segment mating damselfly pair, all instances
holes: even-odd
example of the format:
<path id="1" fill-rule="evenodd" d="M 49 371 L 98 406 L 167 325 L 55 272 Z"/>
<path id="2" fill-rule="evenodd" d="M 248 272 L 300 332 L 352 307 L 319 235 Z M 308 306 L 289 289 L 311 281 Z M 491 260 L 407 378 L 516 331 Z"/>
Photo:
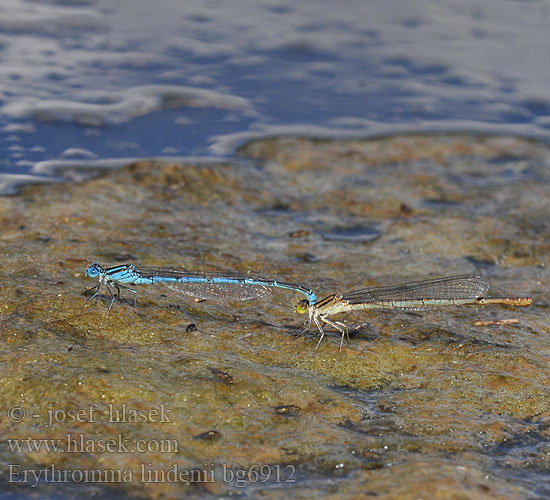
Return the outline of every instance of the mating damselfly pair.
<path id="1" fill-rule="evenodd" d="M 233 300 L 247 300 L 264 295 L 274 288 L 289 290 L 302 294 L 305 298 L 300 301 L 296 307 L 296 312 L 300 314 L 308 314 L 308 329 L 313 322 L 317 327 L 321 335 L 315 349 L 317 350 L 325 334 L 323 324 L 331 326 L 341 333 L 340 351 L 345 335 L 349 338 L 347 325 L 343 322 L 330 319 L 331 316 L 352 311 L 382 309 L 416 309 L 436 306 L 501 304 L 512 306 L 529 306 L 533 299 L 526 297 L 509 297 L 491 298 L 486 296 L 490 286 L 489 278 L 477 275 L 461 275 L 403 283 L 395 285 L 368 287 L 344 293 L 334 293 L 320 300 L 312 290 L 299 284 L 288 283 L 252 274 L 225 272 L 196 272 L 167 268 L 150 268 L 127 264 L 104 268 L 95 262 L 86 271 L 87 277 L 98 278 L 94 293 L 88 300 L 97 296 L 103 284 L 111 299 L 106 315 L 108 315 L 116 297 L 120 297 L 121 287 L 134 294 L 134 306 L 136 302 L 137 291 L 130 286 L 159 283 L 173 290 L 192 296 L 205 299 L 217 298 L 229 298 Z M 117 295 L 113 293 L 112 286 L 117 290 Z"/>

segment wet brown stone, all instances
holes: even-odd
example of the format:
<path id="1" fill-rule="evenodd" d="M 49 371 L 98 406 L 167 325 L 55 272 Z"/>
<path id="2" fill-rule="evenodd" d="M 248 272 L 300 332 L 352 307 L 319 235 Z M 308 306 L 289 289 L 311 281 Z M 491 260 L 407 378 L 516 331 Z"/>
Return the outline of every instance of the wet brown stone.
<path id="1" fill-rule="evenodd" d="M 11 452 L 3 446 L 0 460 L 34 469 L 52 464 L 61 469 L 126 469 L 134 473 L 134 482 L 115 485 L 129 495 L 151 498 L 179 498 L 209 492 L 220 495 L 240 490 L 222 481 L 222 464 L 248 469 L 256 464 L 294 466 L 297 482 L 283 489 L 294 498 L 525 498 L 529 487 L 510 478 L 509 471 L 520 469 L 532 478 L 548 468 L 548 409 L 550 405 L 548 306 L 550 300 L 548 200 L 550 151 L 546 145 L 511 137 L 409 136 L 371 140 L 325 141 L 302 138 L 269 139 L 244 145 L 239 153 L 259 163 L 191 165 L 140 162 L 81 184 L 25 187 L 19 195 L 0 199 L 0 371 L 1 431 L 4 438 L 62 439 L 68 434 L 97 441 L 122 436 L 134 447 L 139 439 L 153 448 L 125 453 Z M 368 321 L 370 327 L 358 329 L 340 355 L 338 334 L 329 334 L 314 355 L 317 332 L 300 333 L 303 319 L 293 309 L 301 296 L 278 290 L 258 301 L 197 302 L 164 288 L 141 286 L 135 309 L 128 291 L 105 318 L 108 297 L 85 303 L 84 289 L 95 283 L 85 278 L 85 268 L 94 261 L 110 266 L 128 261 L 149 266 L 182 266 L 188 269 L 250 271 L 313 288 L 321 296 L 364 286 L 463 273 L 489 273 L 494 284 L 490 295 L 533 296 L 535 304 L 529 308 L 474 306 L 410 312 L 357 313 L 344 318 L 349 324 Z M 193 486 L 177 483 L 139 481 L 140 467 L 148 464 L 168 471 L 174 464 L 192 470 L 215 463 L 217 481 Z M 377 238 L 328 240 L 323 235 L 339 228 L 376 227 Z M 111 422 L 109 410 L 125 406 L 149 416 L 144 422 Z M 88 409 L 95 404 L 94 420 L 68 421 L 68 410 Z M 481 328 L 474 321 L 517 318 L 520 323 Z M 280 490 L 255 484 L 253 495 L 280 499 Z M 281 405 L 300 407 L 298 417 L 284 418 L 274 412 Z M 7 418 L 9 407 L 23 406 L 27 416 L 19 423 Z M 164 405 L 171 421 L 152 421 L 150 416 Z M 221 439 L 192 439 L 213 428 Z M 47 428 L 49 411 L 59 410 L 60 421 Z M 154 447 L 171 441 L 178 444 L 170 453 Z"/>

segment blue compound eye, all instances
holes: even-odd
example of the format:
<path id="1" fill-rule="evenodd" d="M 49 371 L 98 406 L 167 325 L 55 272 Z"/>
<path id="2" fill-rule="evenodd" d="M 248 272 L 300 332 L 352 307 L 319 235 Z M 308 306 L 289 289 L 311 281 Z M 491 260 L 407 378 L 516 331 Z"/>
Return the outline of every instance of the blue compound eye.
<path id="1" fill-rule="evenodd" d="M 86 274 L 88 277 L 93 278 L 98 276 L 100 272 L 101 267 L 96 263 L 94 263 L 87 269 Z"/>

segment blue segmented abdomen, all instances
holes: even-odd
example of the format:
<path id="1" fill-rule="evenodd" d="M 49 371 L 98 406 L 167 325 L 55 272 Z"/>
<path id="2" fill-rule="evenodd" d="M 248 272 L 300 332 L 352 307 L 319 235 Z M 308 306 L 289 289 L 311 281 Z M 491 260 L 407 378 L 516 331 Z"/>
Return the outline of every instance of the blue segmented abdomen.
<path id="1" fill-rule="evenodd" d="M 215 277 L 181 276 L 183 277 L 167 276 L 139 276 L 132 279 L 133 284 L 148 284 L 159 283 L 172 290 L 194 297 L 204 299 L 222 299 L 226 301 L 235 300 L 247 300 L 260 297 L 270 293 L 270 289 L 265 283 L 255 280 L 231 278 Z"/>
<path id="2" fill-rule="evenodd" d="M 286 289 L 300 293 L 306 296 L 310 304 L 316 303 L 316 297 L 314 293 L 300 285 L 286 283 L 255 276 L 251 277 L 243 274 L 215 272 L 194 272 L 162 268 L 138 268 L 133 265 L 120 266 L 107 270 L 107 276 L 110 281 L 138 285 L 160 283 L 169 288 L 178 292 L 204 299 L 213 298 L 228 300 L 246 300 L 263 296 L 271 292 L 272 288 Z"/>

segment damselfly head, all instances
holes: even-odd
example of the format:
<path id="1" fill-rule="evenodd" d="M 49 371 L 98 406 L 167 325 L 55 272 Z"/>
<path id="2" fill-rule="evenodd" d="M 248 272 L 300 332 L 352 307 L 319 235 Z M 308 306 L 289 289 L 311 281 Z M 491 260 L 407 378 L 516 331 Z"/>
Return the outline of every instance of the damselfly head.
<path id="1" fill-rule="evenodd" d="M 99 274 L 104 272 L 103 268 L 97 263 L 92 263 L 94 264 L 90 265 L 86 272 L 86 276 L 92 278 L 96 278 Z"/>
<path id="2" fill-rule="evenodd" d="M 303 300 L 301 300 L 296 306 L 296 312 L 299 314 L 305 314 L 308 312 L 309 308 L 309 301 L 305 299 Z"/>

